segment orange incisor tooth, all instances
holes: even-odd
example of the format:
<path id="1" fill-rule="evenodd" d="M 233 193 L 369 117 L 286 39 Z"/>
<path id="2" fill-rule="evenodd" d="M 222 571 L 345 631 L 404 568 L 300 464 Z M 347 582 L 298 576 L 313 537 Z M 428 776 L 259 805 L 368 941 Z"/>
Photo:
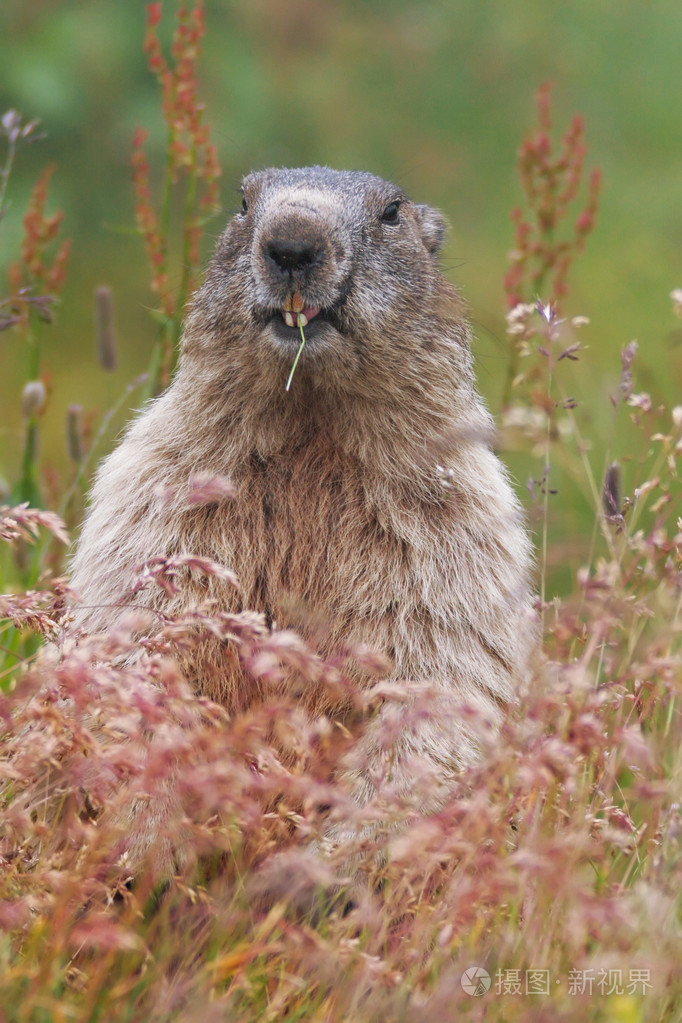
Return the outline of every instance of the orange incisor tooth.
<path id="1" fill-rule="evenodd" d="M 293 294 L 291 301 L 291 306 L 292 310 L 296 313 L 300 313 L 304 307 L 304 303 L 303 299 L 301 295 L 297 290 Z"/>

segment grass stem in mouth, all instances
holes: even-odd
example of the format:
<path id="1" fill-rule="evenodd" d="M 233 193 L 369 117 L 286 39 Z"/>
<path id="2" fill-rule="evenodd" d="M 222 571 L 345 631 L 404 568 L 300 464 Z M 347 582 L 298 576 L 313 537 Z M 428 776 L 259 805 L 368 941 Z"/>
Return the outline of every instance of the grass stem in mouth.
<path id="1" fill-rule="evenodd" d="M 296 367 L 305 344 L 305 337 L 299 314 L 297 314 L 297 320 L 301 336 L 301 342 L 297 351 L 285 388 L 287 392 L 289 391 Z"/>

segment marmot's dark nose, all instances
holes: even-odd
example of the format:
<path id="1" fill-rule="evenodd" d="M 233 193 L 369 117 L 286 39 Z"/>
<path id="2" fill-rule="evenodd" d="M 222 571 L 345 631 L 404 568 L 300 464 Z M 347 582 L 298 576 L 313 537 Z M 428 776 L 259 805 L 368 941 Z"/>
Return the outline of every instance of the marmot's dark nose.
<path id="1" fill-rule="evenodd" d="M 304 269 L 311 265 L 320 258 L 320 248 L 309 241 L 305 241 L 294 239 L 271 239 L 266 246 L 266 251 L 269 258 L 281 273 L 289 273 Z"/>

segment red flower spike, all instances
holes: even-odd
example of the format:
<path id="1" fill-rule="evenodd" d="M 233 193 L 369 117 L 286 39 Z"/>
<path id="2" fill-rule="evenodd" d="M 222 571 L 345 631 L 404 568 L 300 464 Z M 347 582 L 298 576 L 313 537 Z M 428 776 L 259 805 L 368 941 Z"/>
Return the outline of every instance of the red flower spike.
<path id="1" fill-rule="evenodd" d="M 147 12 L 147 23 L 148 27 L 154 27 L 160 23 L 162 15 L 162 4 L 159 2 L 147 4 L 146 10 Z"/>
<path id="2" fill-rule="evenodd" d="M 49 298 L 57 293 L 64 284 L 65 270 L 71 243 L 63 241 L 51 263 L 47 251 L 58 235 L 63 219 L 63 211 L 58 211 L 47 217 L 45 211 L 50 181 L 56 166 L 50 165 L 45 169 L 36 182 L 23 221 L 24 236 L 21 245 L 21 262 L 12 266 L 9 273 L 10 283 L 13 294 L 17 296 L 24 289 L 32 289 L 35 285 Z"/>
<path id="3" fill-rule="evenodd" d="M 509 308 L 533 299 L 538 288 L 543 286 L 545 295 L 553 303 L 567 294 L 567 277 L 575 255 L 582 250 L 587 235 L 593 230 L 596 219 L 601 179 L 600 172 L 592 172 L 589 183 L 587 204 L 574 221 L 574 236 L 564 240 L 557 237 L 559 224 L 567 218 L 570 204 L 576 199 L 582 183 L 587 152 L 584 136 L 584 121 L 578 114 L 574 117 L 561 140 L 559 151 L 555 153 L 551 136 L 551 86 L 545 83 L 537 92 L 538 129 L 536 134 L 527 137 L 520 146 L 518 157 L 519 173 L 529 213 L 513 210 L 512 217 L 515 227 L 515 245 L 511 255 L 512 265 L 505 278 L 504 284 Z"/>
<path id="4" fill-rule="evenodd" d="M 162 16 L 162 4 L 148 4 L 144 48 L 149 69 L 158 81 L 161 91 L 163 116 L 168 130 L 166 176 L 167 186 L 181 186 L 184 178 L 193 209 L 186 215 L 182 233 L 182 273 L 169 275 L 168 211 L 175 206 L 164 203 L 162 214 L 153 207 L 149 165 L 142 148 L 147 134 L 137 131 L 133 140 L 132 166 L 136 202 L 135 217 L 144 242 L 151 273 L 151 288 L 158 297 L 161 309 L 168 318 L 174 320 L 193 285 L 192 269 L 200 260 L 199 244 L 203 222 L 218 208 L 217 181 L 220 171 L 215 148 L 210 141 L 209 129 L 202 122 L 204 108 L 198 97 L 197 64 L 205 31 L 205 14 L 202 0 L 180 0 L 168 59 L 164 54 L 157 32 Z M 165 331 L 160 385 L 167 383 L 174 361 L 172 332 Z M 171 287 L 169 280 L 178 280 L 178 286 Z"/>

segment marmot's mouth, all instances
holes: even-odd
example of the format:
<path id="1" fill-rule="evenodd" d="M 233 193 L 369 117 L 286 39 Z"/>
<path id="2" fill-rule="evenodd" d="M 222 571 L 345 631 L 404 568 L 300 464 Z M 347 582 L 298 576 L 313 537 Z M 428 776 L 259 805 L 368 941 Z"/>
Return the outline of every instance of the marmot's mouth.
<path id="1" fill-rule="evenodd" d="M 303 307 L 298 313 L 288 309 L 282 309 L 280 312 L 287 326 L 291 328 L 298 327 L 307 327 L 309 322 L 320 313 L 320 307 Z"/>
<path id="2" fill-rule="evenodd" d="M 333 328 L 341 334 L 344 330 L 339 312 L 345 299 L 342 295 L 335 303 L 328 305 L 306 305 L 303 295 L 297 290 L 286 296 L 279 306 L 271 307 L 257 306 L 252 310 L 255 321 L 263 327 L 270 325 L 278 339 L 288 344 L 292 343 L 299 344 L 301 340 L 300 333 L 301 326 L 306 332 L 306 340 L 314 341 L 319 336 L 324 336 L 328 327 Z"/>
<path id="3" fill-rule="evenodd" d="M 301 339 L 300 334 L 299 319 L 305 331 L 306 339 L 311 342 L 324 333 L 326 327 L 331 326 L 341 332 L 341 325 L 337 318 L 336 311 L 333 307 L 303 306 L 299 312 L 283 308 L 274 309 L 254 308 L 253 313 L 255 321 L 262 327 L 269 325 L 273 328 L 277 337 L 283 341 L 299 344 Z"/>

